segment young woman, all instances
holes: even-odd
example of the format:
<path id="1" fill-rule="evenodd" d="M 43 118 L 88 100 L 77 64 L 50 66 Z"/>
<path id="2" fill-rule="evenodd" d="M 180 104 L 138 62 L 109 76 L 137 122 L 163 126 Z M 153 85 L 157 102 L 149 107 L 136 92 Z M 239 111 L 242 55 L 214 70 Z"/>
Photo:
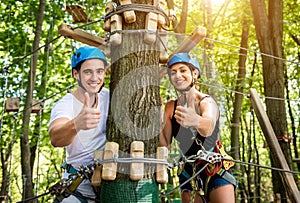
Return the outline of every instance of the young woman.
<path id="1" fill-rule="evenodd" d="M 173 136 L 179 143 L 180 148 L 184 156 L 196 155 L 199 150 L 208 150 L 213 149 L 218 136 L 219 114 L 218 106 L 212 97 L 199 91 L 195 87 L 195 82 L 200 75 L 200 67 L 198 61 L 192 56 L 187 53 L 177 53 L 171 57 L 167 65 L 167 70 L 170 82 L 180 94 L 178 98 L 169 100 L 165 107 L 165 122 L 163 130 L 160 137 L 160 145 L 170 148 Z M 201 189 L 205 192 L 205 196 L 200 196 L 198 190 L 193 201 L 199 203 L 203 202 L 220 203 L 235 203 L 234 190 L 236 183 L 232 175 L 226 171 L 226 176 L 221 176 L 217 174 L 210 176 L 204 171 L 199 174 L 196 180 L 197 190 Z M 194 171 L 199 169 L 202 165 L 186 163 L 182 171 L 179 175 L 179 181 L 181 185 L 192 176 Z M 183 203 L 189 203 L 191 198 L 192 184 L 189 182 L 181 187 L 181 198 Z"/>

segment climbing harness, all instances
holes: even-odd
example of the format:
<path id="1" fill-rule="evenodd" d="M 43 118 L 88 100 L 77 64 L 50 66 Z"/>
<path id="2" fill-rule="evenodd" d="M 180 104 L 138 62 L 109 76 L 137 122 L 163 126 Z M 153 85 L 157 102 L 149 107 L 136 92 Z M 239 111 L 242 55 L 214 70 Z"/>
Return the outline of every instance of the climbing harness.
<path id="1" fill-rule="evenodd" d="M 68 162 L 64 162 L 61 166 L 61 168 L 65 169 L 67 173 L 74 174 L 76 174 L 78 172 L 72 165 L 67 163 Z"/>
<path id="2" fill-rule="evenodd" d="M 215 164 L 223 162 L 223 167 L 219 168 L 216 173 L 223 178 L 232 184 L 236 185 L 236 181 L 234 177 L 224 168 L 225 163 L 229 162 L 231 168 L 234 164 L 230 162 L 245 164 L 250 164 L 245 162 L 234 160 L 227 155 L 222 153 L 218 153 L 211 151 L 199 150 L 196 155 L 192 155 L 188 157 L 183 157 L 179 162 L 168 163 L 167 160 L 162 159 L 146 158 L 119 158 L 116 156 L 112 158 L 100 160 L 95 160 L 93 164 L 84 167 L 82 166 L 77 170 L 75 169 L 69 164 L 64 163 L 63 166 L 70 172 L 74 172 L 69 174 L 68 178 L 61 180 L 50 188 L 49 191 L 43 194 L 23 201 L 19 201 L 18 203 L 27 202 L 27 201 L 37 199 L 48 194 L 55 195 L 58 200 L 61 200 L 68 197 L 72 195 L 80 199 L 97 201 L 99 200 L 95 199 L 81 195 L 76 190 L 79 185 L 82 181 L 86 179 L 90 179 L 93 173 L 95 166 L 103 165 L 105 163 L 134 163 L 162 164 L 166 165 L 169 170 L 176 167 L 184 173 L 183 169 L 185 164 L 195 164 L 201 167 L 194 168 L 194 174 L 190 177 L 183 183 L 177 186 L 171 190 L 165 193 L 160 195 L 160 199 L 167 196 L 194 179 L 198 177 L 201 172 L 205 172 L 206 168 L 211 164 Z M 300 174 L 300 172 L 296 172 L 275 168 L 265 166 L 261 166 L 256 164 L 251 164 L 251 165 L 264 168 L 285 172 L 296 174 Z M 194 185 L 199 188 L 208 183 L 204 183 L 200 186 Z M 217 145 L 219 149 L 222 149 L 222 145 Z M 205 203 L 203 195 L 201 197 Z M 199 165 L 200 161 L 203 164 Z"/>
<path id="3" fill-rule="evenodd" d="M 63 167 L 67 166 L 66 167 L 71 171 L 75 172 L 76 173 L 71 173 L 68 177 L 61 180 L 49 188 L 49 191 L 41 195 L 21 201 L 17 202 L 20 203 L 25 202 L 36 199 L 49 194 L 54 195 L 56 196 L 55 203 L 60 202 L 65 198 L 69 197 L 71 195 L 75 196 L 80 202 L 85 203 L 88 201 L 86 200 L 92 200 L 96 202 L 100 202 L 96 199 L 84 196 L 77 191 L 76 190 L 83 180 L 87 179 L 91 179 L 90 178 L 93 172 L 93 169 L 94 165 L 92 164 L 85 167 L 82 166 L 77 170 L 73 168 L 69 165 L 67 164 L 63 164 Z M 76 170 L 77 172 L 74 171 Z"/>
<path id="4" fill-rule="evenodd" d="M 81 182 L 86 179 L 90 180 L 94 170 L 94 165 L 89 165 L 85 167 L 80 167 L 77 171 L 72 165 L 67 163 L 68 162 L 64 162 L 61 166 L 61 168 L 65 169 L 68 174 L 69 172 L 69 179 L 63 179 L 59 182 L 53 186 L 51 188 L 52 193 L 56 194 L 56 197 L 55 202 L 60 202 L 65 198 L 71 195 L 75 196 L 79 201 L 83 203 L 87 203 L 86 199 L 88 198 L 84 196 L 77 190 L 77 189 Z"/>
<path id="5" fill-rule="evenodd" d="M 208 151 L 203 148 L 203 145 L 196 155 L 192 155 L 188 157 L 183 156 L 180 162 L 177 164 L 178 168 L 178 174 L 184 175 L 187 179 L 186 181 L 172 190 L 160 196 L 165 197 L 173 192 L 177 189 L 190 182 L 192 187 L 195 191 L 199 192 L 199 195 L 205 203 L 205 198 L 207 194 L 208 183 L 209 183 L 211 177 L 217 174 L 224 179 L 232 184 L 236 186 L 237 182 L 233 176 L 228 170 L 235 164 L 231 163 L 232 158 L 228 155 L 226 153 L 222 145 L 220 140 L 216 140 L 216 146 L 212 150 Z M 191 177 L 184 169 L 185 164 L 190 164 L 193 168 L 193 174 Z M 198 175 L 203 171 L 207 174 L 207 178 L 204 184 Z M 223 160 L 225 156 L 227 160 Z M 225 170 L 224 165 L 227 165 Z M 204 195 L 200 192 L 204 192 Z M 202 145 L 201 143 L 198 144 Z"/>

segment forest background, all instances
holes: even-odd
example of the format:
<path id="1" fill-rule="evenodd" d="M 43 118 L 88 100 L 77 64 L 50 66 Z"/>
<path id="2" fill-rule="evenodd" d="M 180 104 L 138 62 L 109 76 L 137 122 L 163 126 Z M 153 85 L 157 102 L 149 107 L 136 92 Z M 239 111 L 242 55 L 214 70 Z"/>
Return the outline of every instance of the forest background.
<path id="1" fill-rule="evenodd" d="M 300 166 L 291 160 L 299 158 L 300 102 L 299 98 L 300 68 L 300 37 L 299 33 L 300 5 L 299 0 L 276 1 L 234 0 L 221 0 L 181 1 L 168 1 L 168 6 L 175 10 L 178 26 L 172 25 L 177 29 L 168 31 L 168 44 L 165 45 L 169 55 L 176 48 L 181 40 L 186 38 L 198 25 L 207 28 L 207 36 L 191 52 L 199 59 L 202 69 L 202 76 L 197 85 L 204 91 L 214 96 L 221 108 L 221 137 L 227 152 L 238 160 L 268 166 L 276 166 L 269 153 L 269 148 L 248 97 L 248 91 L 251 87 L 256 89 L 264 104 L 274 106 L 275 110 L 267 107 L 268 116 L 272 116 L 277 107 L 279 112 L 284 110 L 284 116 L 279 119 L 270 119 L 281 146 L 293 171 L 299 171 Z M 61 178 L 62 171 L 59 165 L 65 161 L 65 150 L 51 146 L 47 128 L 52 105 L 65 94 L 70 91 L 75 83 L 71 76 L 70 59 L 74 50 L 82 44 L 76 41 L 60 36 L 58 32 L 58 26 L 63 23 L 77 26 L 97 36 L 105 36 L 103 21 L 99 20 L 104 16 L 106 3 L 94 0 L 78 1 L 35 0 L 23 1 L 5 0 L 0 2 L 0 50 L 1 120 L 0 125 L 1 145 L 1 200 L 5 202 L 15 202 L 28 197 L 27 178 L 31 179 L 34 195 L 39 195 L 44 193 Z M 272 202 L 274 193 L 281 193 L 283 201 L 287 201 L 286 190 L 280 190 L 282 184 L 274 171 L 248 165 L 236 164 L 234 171 L 239 183 L 237 194 L 237 202 Z M 66 5 L 84 5 L 89 18 L 95 23 L 74 24 L 72 17 L 65 11 Z M 176 93 L 169 83 L 165 75 L 160 81 L 160 93 L 164 105 L 169 98 L 176 97 Z M 5 110 L 5 103 L 8 98 L 20 98 L 20 108 L 18 112 L 9 112 Z M 271 87 L 276 86 L 278 80 L 285 93 L 277 97 L 266 90 Z M 274 49 L 283 51 L 275 52 L 261 48 L 276 39 L 282 39 Z M 174 179 L 160 189 L 164 192 L 178 185 L 176 176 L 169 173 Z M 276 32 L 276 26 L 268 24 L 278 17 L 282 17 L 280 30 Z M 38 101 L 39 111 L 34 113 L 28 111 L 32 106 L 32 98 Z M 39 202 L 48 202 L 54 198 L 49 195 L 39 198 Z M 266 69 L 266 60 L 275 60 L 274 65 Z M 265 35 L 263 31 L 270 29 L 269 25 L 274 29 L 271 35 Z M 109 72 L 106 78 L 106 85 L 109 89 L 110 77 Z M 278 2 L 282 3 L 282 13 L 277 11 Z M 168 198 L 175 199 L 179 197 L 177 191 Z M 266 16 L 257 16 L 256 12 L 265 11 Z M 287 127 L 283 130 L 276 130 L 282 123 Z M 178 155 L 178 150 L 175 146 L 170 152 Z M 299 174 L 294 177 L 299 188 Z M 258 19 L 265 20 L 265 25 L 259 24 Z M 274 81 L 266 83 L 270 77 Z"/>

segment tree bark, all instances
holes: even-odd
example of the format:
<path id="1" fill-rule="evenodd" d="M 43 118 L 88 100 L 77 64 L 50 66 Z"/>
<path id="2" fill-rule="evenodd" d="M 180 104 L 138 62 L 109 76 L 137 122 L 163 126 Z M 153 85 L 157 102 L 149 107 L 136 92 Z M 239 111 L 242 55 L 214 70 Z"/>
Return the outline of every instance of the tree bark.
<path id="1" fill-rule="evenodd" d="M 11 127 L 10 125 L 10 133 L 11 139 L 7 145 L 7 147 L 5 151 L 1 146 L 1 168 L 2 182 L 0 192 L 0 202 L 11 201 L 10 196 L 8 196 L 9 192 L 10 182 L 10 161 L 12 157 L 13 147 L 13 146 L 15 142 L 15 128 L 16 118 L 14 117 L 13 123 Z"/>
<path id="2" fill-rule="evenodd" d="M 246 71 L 246 65 L 247 53 L 246 49 L 248 48 L 248 43 L 250 24 L 249 20 L 244 17 L 242 27 L 241 42 L 240 46 L 244 49 L 240 49 L 239 53 L 238 70 L 236 85 L 235 91 L 236 91 L 234 100 L 233 107 L 233 113 L 231 123 L 231 156 L 236 160 L 240 160 L 240 139 L 241 117 L 241 110 L 243 98 L 243 93 Z M 235 165 L 234 167 L 236 171 L 238 171 L 242 170 L 242 169 L 239 165 Z M 240 195 L 243 196 L 243 194 Z"/>
<path id="3" fill-rule="evenodd" d="M 207 79 L 209 84 L 217 84 L 217 81 L 215 81 L 216 70 L 215 68 L 214 57 L 215 59 L 214 54 L 210 54 L 210 58 L 208 57 L 207 50 L 213 50 L 214 46 L 214 42 L 205 40 L 204 43 L 203 62 L 203 73 L 205 69 L 206 77 Z M 207 33 L 206 37 L 210 39 L 212 32 L 214 28 L 212 12 L 212 4 L 211 0 L 202 0 L 203 6 L 203 14 L 204 18 L 205 26 L 207 29 Z M 208 94 L 214 98 L 216 98 L 216 96 L 215 91 L 208 89 Z"/>
<path id="4" fill-rule="evenodd" d="M 234 108 L 233 113 L 231 124 L 231 154 L 233 158 L 238 160 L 240 159 L 239 150 L 239 135 L 241 116 L 241 110 L 243 98 L 243 90 L 246 72 L 246 59 L 247 53 L 246 49 L 248 48 L 248 41 L 250 25 L 249 20 L 245 19 L 244 19 L 243 23 L 241 39 L 241 47 L 244 49 L 240 49 L 239 56 L 238 66 L 239 66 L 236 85 L 235 91 L 236 91 L 233 107 Z"/>
<path id="5" fill-rule="evenodd" d="M 283 23 L 283 4 L 282 0 L 274 1 L 269 1 L 268 9 L 267 10 L 264 0 L 250 0 L 254 19 L 256 33 L 261 53 L 270 55 L 271 56 L 262 55 L 263 70 L 264 88 L 265 96 L 268 97 L 280 98 L 278 99 L 270 99 L 266 98 L 266 110 L 274 131 L 277 136 L 284 136 L 287 132 L 287 126 L 286 111 L 284 99 L 284 74 L 283 61 L 279 59 L 283 57 L 282 37 Z M 279 177 L 278 172 L 272 171 L 272 176 L 274 188 L 274 193 L 280 193 L 284 200 L 287 192 L 283 186 L 282 188 L 283 182 Z M 280 142 L 280 145 L 290 167 L 292 170 L 292 164 L 290 148 L 290 144 L 287 142 Z M 276 167 L 280 166 L 276 158 L 277 157 L 272 157 L 272 153 L 270 153 L 271 157 L 272 166 Z"/>
<path id="6" fill-rule="evenodd" d="M 188 13 L 188 0 L 182 0 L 182 7 L 181 12 L 180 19 L 179 23 L 178 21 L 172 21 L 172 25 L 175 33 L 179 33 L 183 34 L 186 33 L 186 29 Z M 172 0 L 167 0 L 167 5 L 169 9 L 173 9 L 174 11 L 174 1 Z M 180 44 L 184 39 L 184 37 L 179 35 L 176 35 L 177 43 Z"/>
<path id="7" fill-rule="evenodd" d="M 122 43 L 118 46 L 111 46 L 111 58 L 110 107 L 107 125 L 107 140 L 119 143 L 119 157 L 130 157 L 130 144 L 134 141 L 142 141 L 144 144 L 144 157 L 148 157 L 155 158 L 156 149 L 158 145 L 158 141 L 160 129 L 160 110 L 161 106 L 159 84 L 159 54 L 158 47 L 159 39 L 153 45 L 149 45 L 144 42 L 144 37 L 145 33 L 141 32 L 132 32 L 132 30 L 141 30 L 145 29 L 145 21 L 146 13 L 136 11 L 136 22 L 131 24 L 127 24 L 123 21 Z M 118 164 L 117 180 L 112 182 L 107 182 L 102 185 L 102 192 L 108 188 L 118 184 L 118 180 L 129 180 L 129 171 L 129 164 Z M 144 179 L 153 179 L 155 170 L 155 164 L 144 164 Z M 105 193 L 105 200 L 118 202 L 112 193 Z M 137 4 L 145 4 L 150 2 L 143 0 L 131 1 Z M 122 198 L 122 202 L 133 201 L 134 197 L 129 197 L 130 199 Z M 127 191 L 132 184 L 128 181 Z"/>
<path id="8" fill-rule="evenodd" d="M 26 97 L 24 114 L 22 122 L 22 127 L 23 131 L 20 143 L 21 147 L 21 164 L 22 168 L 23 188 L 23 200 L 30 198 L 34 196 L 32 177 L 32 168 L 30 164 L 30 159 L 31 155 L 30 151 L 29 134 L 29 127 L 31 111 L 32 100 L 36 77 L 36 71 L 38 56 L 38 52 L 35 52 L 32 56 L 30 69 L 28 77 L 28 85 L 26 89 Z M 38 13 L 37 14 L 37 21 L 35 33 L 35 37 L 33 43 L 32 49 L 33 51 L 38 49 L 41 35 L 42 31 L 42 24 L 44 17 L 44 12 L 46 4 L 46 0 L 40 0 Z M 27 201 L 30 202 L 36 202 L 34 201 Z"/>
<path id="9" fill-rule="evenodd" d="M 299 152 L 297 144 L 297 139 L 298 137 L 296 132 L 296 128 L 295 119 L 293 114 L 292 107 L 290 99 L 290 94 L 288 82 L 288 77 L 286 71 L 285 74 L 285 82 L 286 96 L 288 108 L 289 116 L 290 117 L 292 133 L 291 134 L 287 134 L 287 136 L 294 138 L 293 139 L 294 155 L 296 159 L 299 158 Z M 297 165 L 298 171 L 300 171 L 300 163 L 295 164 Z"/>

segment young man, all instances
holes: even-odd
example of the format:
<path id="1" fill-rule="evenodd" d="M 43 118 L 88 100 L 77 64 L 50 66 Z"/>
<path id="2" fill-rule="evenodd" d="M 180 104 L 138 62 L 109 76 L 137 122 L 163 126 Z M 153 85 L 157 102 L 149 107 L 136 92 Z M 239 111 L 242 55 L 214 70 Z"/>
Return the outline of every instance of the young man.
<path id="1" fill-rule="evenodd" d="M 160 145 L 170 148 L 173 137 L 179 142 L 179 146 L 184 156 L 188 157 L 192 155 L 196 155 L 198 151 L 204 148 L 208 150 L 214 147 L 218 136 L 219 111 L 216 103 L 212 97 L 199 91 L 195 87 L 195 82 L 200 75 L 200 67 L 198 61 L 192 56 L 187 53 L 177 53 L 171 57 L 167 65 L 167 70 L 170 82 L 180 94 L 178 98 L 169 100 L 165 107 L 165 124 L 160 139 Z M 196 195 L 194 201 L 196 203 L 206 202 L 217 203 L 234 203 L 234 187 L 236 184 L 235 179 L 229 174 L 225 173 L 231 179 L 225 179 L 218 174 L 209 177 L 204 170 L 198 176 L 196 181 L 197 189 L 202 189 L 206 192 L 205 197 Z M 192 176 L 194 171 L 202 167 L 199 163 L 195 165 L 186 162 L 183 169 L 179 176 L 179 181 L 181 185 Z M 189 203 L 191 199 L 192 184 L 189 182 L 181 187 L 181 198 L 183 203 Z M 195 194 L 200 193 L 197 190 Z"/>
<path id="2" fill-rule="evenodd" d="M 106 57 L 101 50 L 95 47 L 85 46 L 78 49 L 72 56 L 72 75 L 76 80 L 78 85 L 72 93 L 68 93 L 55 104 L 51 112 L 49 128 L 49 133 L 51 140 L 51 144 L 55 147 L 66 147 L 68 155 L 64 166 L 65 170 L 64 178 L 68 178 L 69 174 L 75 174 L 80 166 L 86 166 L 93 163 L 93 154 L 95 150 L 104 148 L 106 140 L 106 122 L 108 113 L 109 101 L 109 91 L 104 87 L 104 80 L 107 63 Z M 76 193 L 89 198 L 95 198 L 95 194 L 89 180 L 84 180 L 76 190 Z M 61 202 L 82 202 L 82 199 L 72 195 Z"/>

